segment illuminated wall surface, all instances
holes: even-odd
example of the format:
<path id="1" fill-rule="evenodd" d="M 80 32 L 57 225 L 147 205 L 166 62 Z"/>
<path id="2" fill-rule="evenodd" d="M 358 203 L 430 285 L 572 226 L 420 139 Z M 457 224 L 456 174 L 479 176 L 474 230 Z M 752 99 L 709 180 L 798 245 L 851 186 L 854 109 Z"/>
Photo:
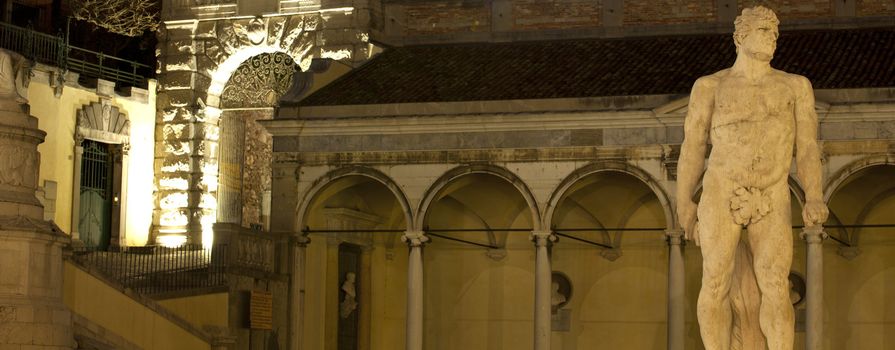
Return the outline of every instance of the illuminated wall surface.
<path id="1" fill-rule="evenodd" d="M 234 95 L 248 103 L 226 104 L 229 83 L 243 64 L 266 54 L 288 55 L 302 72 L 312 73 L 302 98 L 350 74 L 381 50 L 370 40 L 399 48 L 405 45 L 588 37 L 627 28 L 642 35 L 665 35 L 706 25 L 706 31 L 717 32 L 714 22 L 731 23 L 738 9 L 757 1 L 562 1 L 222 1 L 216 6 L 190 7 L 181 1 L 166 1 L 159 46 L 159 78 L 134 97 L 104 96 L 130 120 L 124 245 L 211 243 L 213 223 L 226 222 L 244 226 L 263 223 L 264 235 L 296 234 L 305 228 L 346 231 L 310 234 L 301 266 L 284 247 L 278 274 L 233 278 L 229 293 L 209 291 L 147 303 L 71 264 L 65 264 L 65 302 L 77 314 L 141 347 L 157 349 L 208 349 L 210 341 L 187 330 L 207 326 L 230 328 L 240 347 L 263 348 L 258 339 L 278 339 L 281 348 L 322 349 L 337 349 L 341 338 L 344 273 L 340 244 L 359 246 L 355 335 L 361 349 L 388 350 L 405 348 L 409 252 L 401 237 L 406 229 L 510 229 L 490 232 L 442 232 L 437 234 L 478 244 L 473 245 L 432 235 L 424 248 L 423 334 L 425 350 L 533 349 L 535 250 L 527 230 L 547 221 L 554 227 L 659 228 L 640 232 L 573 232 L 568 234 L 613 248 L 600 247 L 563 236 L 551 249 L 552 269 L 568 276 L 573 288 L 563 309 L 568 326 L 551 333 L 552 349 L 666 349 L 669 249 L 663 229 L 669 227 L 673 188 L 674 147 L 687 102 L 678 95 L 639 97 L 612 104 L 600 99 L 571 99 L 428 102 L 420 104 L 340 105 L 338 101 L 310 107 L 285 102 L 274 116 L 269 96 Z M 836 216 L 828 224 L 895 224 L 895 166 L 891 166 L 895 123 L 891 84 L 878 90 L 827 91 L 818 108 L 822 116 L 828 202 Z M 827 230 L 854 248 L 828 240 L 824 243 L 825 348 L 879 350 L 895 348 L 895 248 L 891 227 Z M 41 146 L 40 182 L 51 218 L 68 234 L 71 230 L 76 112 L 101 98 L 95 90 L 68 83 L 56 98 L 46 71 L 37 68 L 28 91 L 32 113 L 48 136 Z M 806 25 L 843 16 L 864 24 L 891 21 L 895 5 L 885 1 L 771 1 L 783 21 Z M 295 276 L 303 276 L 303 304 L 287 319 L 275 315 L 276 338 L 269 331 L 247 331 L 242 293 L 274 281 L 282 292 Z M 686 349 L 702 349 L 695 313 L 701 263 L 699 247 L 684 246 L 686 281 Z M 615 171 L 586 174 L 556 195 L 562 182 L 598 159 L 612 159 Z M 247 123 L 242 146 L 226 145 L 228 115 Z M 395 80 L 387 74 L 354 90 L 354 96 L 376 95 Z M 805 277 L 805 245 L 794 229 L 794 272 Z M 496 86 L 487 91 L 522 91 L 540 82 L 535 79 L 521 86 Z M 298 298 L 276 300 L 279 314 L 287 314 Z M 867 159 L 875 166 L 849 173 L 850 166 Z M 271 155 L 229 154 L 238 146 Z M 314 72 L 313 60 L 330 59 L 329 68 Z M 534 210 L 516 184 L 526 187 L 538 208 Z M 263 210 L 263 191 L 270 191 L 269 218 Z M 793 225 L 800 225 L 799 206 L 794 198 Z M 796 348 L 804 347 L 805 331 L 796 332 Z M 469 164 L 502 171 L 466 171 Z M 406 84 L 406 95 L 418 94 L 418 85 Z M 471 79 L 444 75 L 431 81 Z M 249 198 L 227 197 L 227 189 Z M 796 305 L 799 323 L 806 307 Z M 47 181 L 56 182 L 52 196 Z"/>
<path id="2" fill-rule="evenodd" d="M 63 89 L 61 96 L 55 98 L 53 89 L 49 84 L 47 72 L 37 68 L 29 86 L 30 113 L 39 119 L 39 128 L 47 133 L 46 141 L 38 147 L 41 157 L 39 185 L 44 186 L 46 181 L 56 181 L 53 221 L 65 232 L 71 233 L 72 205 L 72 185 L 74 171 L 74 148 L 77 111 L 87 105 L 99 102 L 101 98 L 94 89 L 82 87 L 70 81 Z M 109 99 L 111 105 L 119 108 L 120 112 L 126 115 L 130 123 L 130 142 L 126 189 L 121 190 L 127 197 L 126 213 L 122 215 L 126 229 L 123 235 L 126 239 L 125 245 L 146 245 L 152 219 L 153 197 L 152 176 L 154 153 L 155 104 L 155 82 L 150 80 L 148 90 L 134 89 L 133 97 L 126 97 L 115 94 L 101 97 Z"/>

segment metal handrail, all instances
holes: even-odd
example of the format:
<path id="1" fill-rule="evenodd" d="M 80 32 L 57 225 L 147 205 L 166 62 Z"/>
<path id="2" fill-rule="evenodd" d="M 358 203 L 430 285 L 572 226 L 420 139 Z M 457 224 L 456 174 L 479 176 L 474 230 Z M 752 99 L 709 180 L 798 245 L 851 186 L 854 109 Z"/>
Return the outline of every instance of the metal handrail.
<path id="1" fill-rule="evenodd" d="M 15 51 L 32 60 L 56 66 L 66 70 L 73 70 L 83 75 L 135 86 L 145 86 L 146 77 L 138 73 L 138 70 L 148 70 L 153 68 L 141 63 L 66 44 L 64 37 L 42 33 L 26 28 L 20 27 L 0 21 L 0 47 Z M 123 70 L 119 68 L 121 65 L 128 66 L 130 70 Z"/>
<path id="2" fill-rule="evenodd" d="M 125 287 L 146 295 L 222 286 L 226 285 L 227 258 L 228 246 L 224 244 L 216 244 L 210 247 L 198 245 L 187 245 L 175 248 L 167 248 L 156 246 L 119 247 L 111 251 L 102 251 L 94 247 L 83 247 L 73 248 L 72 259 L 82 265 L 89 266 L 99 273 Z"/>

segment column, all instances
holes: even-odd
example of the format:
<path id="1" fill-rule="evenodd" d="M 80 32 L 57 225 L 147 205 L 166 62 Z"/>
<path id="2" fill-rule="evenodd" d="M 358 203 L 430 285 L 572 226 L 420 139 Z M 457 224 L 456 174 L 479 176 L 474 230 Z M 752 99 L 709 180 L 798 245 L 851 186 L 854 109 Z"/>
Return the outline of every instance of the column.
<path id="1" fill-rule="evenodd" d="M 304 322 L 305 278 L 306 264 L 306 252 L 307 246 L 310 242 L 310 238 L 303 234 L 300 234 L 292 237 L 292 278 L 290 282 L 290 291 L 289 334 L 290 349 L 302 349 Z"/>
<path id="2" fill-rule="evenodd" d="M 806 241 L 807 251 L 806 311 L 806 349 L 811 350 L 823 350 L 823 241 L 827 236 L 822 226 L 815 226 L 804 228 L 800 236 Z"/>
<path id="3" fill-rule="evenodd" d="M 406 342 L 406 350 L 422 350 L 423 346 L 423 270 L 422 249 L 424 244 L 429 240 L 422 231 L 407 231 L 401 240 L 409 245 L 407 292 Z"/>
<path id="4" fill-rule="evenodd" d="M 82 143 L 84 139 L 81 135 L 76 134 L 75 137 L 73 172 L 72 193 L 71 224 L 70 231 L 73 244 L 81 243 L 79 235 L 80 198 L 81 168 L 84 148 L 83 148 Z"/>
<path id="5" fill-rule="evenodd" d="M 669 350 L 683 350 L 685 341 L 685 270 L 683 256 L 683 240 L 684 232 L 680 229 L 666 230 L 666 233 L 669 249 L 668 282 L 667 339 Z"/>
<path id="6" fill-rule="evenodd" d="M 552 271 L 548 247 L 558 239 L 550 230 L 544 231 L 534 231 L 531 235 L 531 239 L 534 243 L 536 248 L 535 275 L 534 345 L 534 350 L 548 350 L 550 347 L 551 323 L 551 299 Z"/>

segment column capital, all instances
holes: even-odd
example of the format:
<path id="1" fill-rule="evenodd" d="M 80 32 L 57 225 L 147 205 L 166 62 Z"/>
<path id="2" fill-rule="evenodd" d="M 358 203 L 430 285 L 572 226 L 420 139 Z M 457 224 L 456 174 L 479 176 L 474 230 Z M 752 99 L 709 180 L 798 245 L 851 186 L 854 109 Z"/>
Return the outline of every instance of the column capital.
<path id="1" fill-rule="evenodd" d="M 542 246 L 546 246 L 558 240 L 558 237 L 554 234 L 552 230 L 536 230 L 531 232 L 530 239 L 538 247 Z"/>
<path id="2" fill-rule="evenodd" d="M 427 243 L 429 240 L 424 231 L 405 231 L 404 235 L 400 239 L 411 247 L 420 247 Z"/>
<path id="3" fill-rule="evenodd" d="M 666 238 L 669 245 L 684 245 L 684 236 L 685 234 L 683 229 L 677 228 L 675 229 L 667 229 L 665 232 Z"/>
<path id="4" fill-rule="evenodd" d="M 828 234 L 824 231 L 823 226 L 811 226 L 809 227 L 805 227 L 800 234 L 800 237 L 808 243 L 811 244 L 817 244 L 822 243 L 824 239 L 828 238 Z"/>

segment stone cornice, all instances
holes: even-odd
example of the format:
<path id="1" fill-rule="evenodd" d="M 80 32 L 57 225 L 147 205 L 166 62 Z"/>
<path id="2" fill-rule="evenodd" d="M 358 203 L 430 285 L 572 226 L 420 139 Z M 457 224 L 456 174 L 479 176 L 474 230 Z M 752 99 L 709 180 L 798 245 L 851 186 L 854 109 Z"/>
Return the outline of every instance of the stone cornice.
<path id="1" fill-rule="evenodd" d="M 260 121 L 273 136 L 316 136 L 380 134 L 385 135 L 474 132 L 495 132 L 545 130 L 564 130 L 618 128 L 634 128 L 682 126 L 686 111 L 686 106 L 670 110 L 659 107 L 652 109 L 553 111 L 518 113 L 493 113 L 424 115 L 420 114 L 370 117 L 303 119 L 279 119 Z M 821 123 L 853 122 L 860 121 L 895 121 L 895 102 L 874 103 L 837 104 L 829 105 L 821 101 L 817 106 L 818 118 Z"/>
<path id="2" fill-rule="evenodd" d="M 310 120 L 290 119 L 280 119 L 260 121 L 273 136 L 317 136 L 340 135 L 443 133 L 472 132 L 520 131 L 529 130 L 555 130 L 636 127 L 649 127 L 668 126 L 666 122 L 656 117 L 648 110 L 636 111 L 551 113 L 453 115 L 337 119 Z M 683 121 L 668 120 L 667 122 L 681 124 Z"/>

